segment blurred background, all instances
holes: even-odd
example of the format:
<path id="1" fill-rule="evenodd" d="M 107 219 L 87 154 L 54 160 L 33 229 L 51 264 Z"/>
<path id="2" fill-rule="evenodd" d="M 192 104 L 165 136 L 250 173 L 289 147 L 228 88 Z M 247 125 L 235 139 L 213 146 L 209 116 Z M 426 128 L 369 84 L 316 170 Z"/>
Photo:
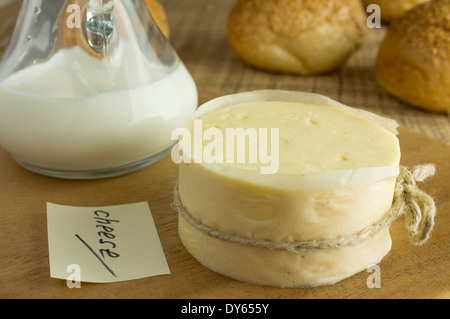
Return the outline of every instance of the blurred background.
<path id="1" fill-rule="evenodd" d="M 370 110 L 397 120 L 401 126 L 450 144 L 450 122 L 448 114 L 430 112 L 413 107 L 394 98 L 380 87 L 374 76 L 374 66 L 379 46 L 384 37 L 388 25 L 383 24 L 381 28 L 370 29 L 362 45 L 339 70 L 328 74 L 308 76 L 270 72 L 254 68 L 241 61 L 231 49 L 227 36 L 227 23 L 230 12 L 237 0 L 159 0 L 165 12 L 170 30 L 170 41 L 192 75 L 198 87 L 200 104 L 219 96 L 240 92 L 262 89 L 274 89 L 304 91 L 322 94 L 345 104 Z M 15 24 L 21 1 L 15 0 L 0 0 L 0 56 L 6 46 Z"/>

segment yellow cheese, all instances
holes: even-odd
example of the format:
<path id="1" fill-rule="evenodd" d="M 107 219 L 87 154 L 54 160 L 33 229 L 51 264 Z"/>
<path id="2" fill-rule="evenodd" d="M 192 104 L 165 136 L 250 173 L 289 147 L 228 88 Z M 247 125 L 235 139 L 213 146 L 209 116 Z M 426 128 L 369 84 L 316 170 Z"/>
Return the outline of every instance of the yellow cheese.
<path id="1" fill-rule="evenodd" d="M 218 109 L 201 117 L 203 130 L 213 127 L 222 131 L 222 135 L 226 136 L 226 128 L 241 128 L 245 130 L 252 128 L 267 128 L 269 133 L 271 129 L 279 129 L 279 144 L 280 166 L 278 173 L 301 174 L 323 171 L 342 170 L 364 167 L 397 165 L 399 158 L 398 140 L 395 136 L 382 127 L 368 120 L 346 112 L 326 106 L 289 102 L 270 101 L 239 104 Z M 265 165 L 259 162 L 253 165 L 249 163 L 233 163 L 224 165 L 254 170 L 258 170 Z M 194 135 L 194 121 L 187 126 L 192 135 Z M 203 138 L 203 146 L 205 147 L 211 142 Z M 247 140 L 246 150 L 248 154 L 249 145 Z"/>
<path id="2" fill-rule="evenodd" d="M 192 161 L 181 162 L 179 168 L 179 196 L 184 209 L 195 221 L 211 230 L 240 239 L 281 243 L 332 240 L 355 234 L 379 221 L 387 212 L 391 205 L 400 157 L 399 143 L 394 133 L 373 121 L 331 102 L 327 105 L 302 102 L 298 95 L 281 96 L 279 100 L 272 99 L 278 96 L 275 92 L 253 100 L 246 94 L 243 99 L 222 100 L 219 107 L 201 107 L 198 118 L 187 125 L 189 136 L 201 138 L 201 148 L 191 137 L 183 146 L 183 153 L 190 148 Z M 388 228 L 360 243 L 332 248 L 295 251 L 264 248 L 217 238 L 193 226 L 180 215 L 179 222 L 179 235 L 186 249 L 203 265 L 219 273 L 244 282 L 281 287 L 306 287 L 330 284 L 348 277 L 380 261 L 390 251 L 391 243 Z M 260 145 L 262 135 L 250 135 L 253 131 L 267 133 L 265 155 L 271 154 L 272 164 L 258 155 L 257 161 L 250 162 L 255 141 Z M 227 156 L 227 134 L 231 128 L 244 130 L 247 143 L 234 143 L 233 157 Z M 214 162 L 201 156 L 216 154 L 219 145 L 223 146 L 223 158 L 214 157 Z M 246 162 L 237 162 L 238 145 L 244 146 Z M 203 134 L 213 127 L 215 139 L 223 136 L 223 144 L 216 143 L 212 137 Z M 261 169 L 271 164 L 273 171 L 262 173 Z M 277 130 L 276 139 L 271 139 L 270 130 Z M 202 132 L 194 131 L 199 129 L 201 123 Z"/>

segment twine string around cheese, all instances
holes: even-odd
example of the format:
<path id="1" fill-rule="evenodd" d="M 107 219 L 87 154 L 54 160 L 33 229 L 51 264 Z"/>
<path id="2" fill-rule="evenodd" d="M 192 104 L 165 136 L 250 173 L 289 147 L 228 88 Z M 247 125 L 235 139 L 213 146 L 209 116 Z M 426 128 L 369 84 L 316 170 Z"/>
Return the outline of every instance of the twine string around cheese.
<path id="1" fill-rule="evenodd" d="M 434 175 L 435 169 L 433 165 L 424 165 L 420 166 L 416 166 L 409 170 L 403 167 L 400 176 L 403 180 L 395 186 L 402 189 L 397 190 L 403 194 L 403 199 L 400 203 L 407 206 L 406 215 L 407 223 L 406 223 L 410 238 L 415 244 L 420 245 L 428 240 L 434 225 L 434 220 L 436 213 L 436 209 L 434 201 L 429 195 L 422 191 L 416 186 L 416 182 L 425 180 L 428 177 Z M 422 203 L 423 207 L 422 211 L 418 203 Z"/>
<path id="2" fill-rule="evenodd" d="M 416 182 L 422 181 L 435 174 L 435 169 L 434 165 L 429 164 L 427 165 L 421 165 L 410 168 L 400 167 L 400 172 L 396 182 L 392 205 L 390 209 L 381 220 L 355 234 L 329 240 L 315 240 L 295 242 L 277 242 L 244 238 L 227 234 L 217 230 L 212 229 L 196 220 L 185 210 L 180 199 L 178 189 L 178 182 L 174 188 L 174 200 L 171 207 L 180 214 L 180 216 L 196 229 L 213 237 L 224 240 L 240 244 L 269 249 L 275 249 L 293 251 L 299 251 L 315 249 L 325 249 L 356 245 L 370 239 L 382 230 L 388 227 L 401 215 L 406 214 L 406 225 L 410 239 L 415 245 L 421 245 L 428 240 L 434 225 L 434 220 L 436 213 L 436 209 L 434 201 L 430 196 L 417 187 Z"/>

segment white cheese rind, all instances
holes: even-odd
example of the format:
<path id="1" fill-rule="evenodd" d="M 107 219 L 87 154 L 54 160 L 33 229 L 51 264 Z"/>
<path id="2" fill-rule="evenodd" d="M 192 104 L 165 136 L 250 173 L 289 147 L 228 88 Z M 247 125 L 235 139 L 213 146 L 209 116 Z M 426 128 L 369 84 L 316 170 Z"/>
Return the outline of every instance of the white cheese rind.
<path id="1" fill-rule="evenodd" d="M 275 241 L 296 241 L 332 239 L 356 233 L 380 220 L 391 207 L 396 177 L 386 179 L 372 183 L 350 187 L 343 187 L 315 190 L 297 190 L 272 188 L 223 176 L 195 164 L 189 165 L 181 164 L 179 174 L 179 191 L 181 201 L 187 212 L 197 220 L 208 227 L 230 235 L 260 240 Z"/>
<path id="2" fill-rule="evenodd" d="M 204 266 L 222 275 L 247 283 L 284 288 L 293 287 L 313 287 L 333 284 L 364 270 L 373 265 L 378 264 L 391 248 L 391 240 L 388 228 L 369 240 L 359 245 L 330 249 L 312 250 L 300 252 L 294 252 L 253 247 L 234 243 L 211 237 L 193 227 L 180 216 L 179 221 L 179 235 L 186 250 Z"/>

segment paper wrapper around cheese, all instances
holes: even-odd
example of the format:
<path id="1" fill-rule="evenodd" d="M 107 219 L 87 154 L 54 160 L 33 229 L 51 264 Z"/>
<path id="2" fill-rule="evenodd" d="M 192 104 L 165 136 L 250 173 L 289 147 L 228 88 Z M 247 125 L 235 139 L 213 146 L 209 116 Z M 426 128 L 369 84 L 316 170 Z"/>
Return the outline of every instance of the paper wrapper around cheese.
<path id="1" fill-rule="evenodd" d="M 353 169 L 319 171 L 303 174 L 262 174 L 256 170 L 248 170 L 218 163 L 180 163 L 179 168 L 179 178 L 176 197 L 184 213 L 179 215 L 179 235 L 183 244 L 190 254 L 203 265 L 218 273 L 243 282 L 279 287 L 310 287 L 333 284 L 380 262 L 391 249 L 391 240 L 388 226 L 359 242 L 344 243 L 335 247 L 306 247 L 302 249 L 285 248 L 284 244 L 303 242 L 313 243 L 351 236 L 376 223 L 388 212 L 392 204 L 394 190 L 399 171 L 400 150 L 397 143 L 398 158 L 391 166 L 371 167 L 361 167 Z M 382 127 L 396 139 L 397 122 L 365 111 L 348 107 L 321 95 L 289 91 L 265 90 L 237 94 L 221 97 L 206 103 L 194 115 L 193 120 L 221 108 L 245 103 L 273 101 L 282 102 L 294 102 L 336 108 L 368 120 Z M 276 243 L 272 248 L 270 243 Z"/>

